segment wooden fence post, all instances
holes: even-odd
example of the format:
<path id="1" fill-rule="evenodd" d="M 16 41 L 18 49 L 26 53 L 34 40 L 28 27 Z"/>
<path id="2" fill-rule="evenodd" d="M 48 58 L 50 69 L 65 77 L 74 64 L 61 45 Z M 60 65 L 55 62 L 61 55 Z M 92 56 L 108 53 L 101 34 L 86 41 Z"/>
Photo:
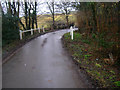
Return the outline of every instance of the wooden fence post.
<path id="1" fill-rule="evenodd" d="M 19 30 L 20 34 L 20 40 L 24 39 L 22 37 L 22 30 Z"/>
<path id="2" fill-rule="evenodd" d="M 72 25 L 70 28 L 70 34 L 71 36 Z"/>
<path id="3" fill-rule="evenodd" d="M 71 25 L 70 30 L 71 39 L 73 40 L 73 27 Z"/>
<path id="4" fill-rule="evenodd" d="M 33 29 L 31 29 L 31 35 L 33 35 Z"/>

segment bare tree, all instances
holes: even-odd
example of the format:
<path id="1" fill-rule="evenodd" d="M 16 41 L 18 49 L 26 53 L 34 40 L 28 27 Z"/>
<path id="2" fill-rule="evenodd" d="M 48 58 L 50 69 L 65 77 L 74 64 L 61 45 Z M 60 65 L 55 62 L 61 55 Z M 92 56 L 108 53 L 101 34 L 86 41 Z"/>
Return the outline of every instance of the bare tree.
<path id="1" fill-rule="evenodd" d="M 37 1 L 35 0 L 35 20 L 36 28 L 38 28 L 37 19 Z"/>
<path id="2" fill-rule="evenodd" d="M 12 11 L 11 2 L 8 2 L 9 7 L 8 8 L 8 13 L 12 15 Z M 6 1 L 6 5 L 7 7 L 7 3 Z"/>
<path id="3" fill-rule="evenodd" d="M 19 26 L 19 23 L 22 25 L 23 29 L 26 29 L 24 24 L 22 22 L 20 18 L 19 19 L 20 9 L 20 4 L 19 0 L 16 1 L 18 2 L 15 2 L 15 0 L 12 1 L 14 2 L 8 2 L 9 6 L 9 11 L 11 15 L 17 17 L 18 19 L 17 25 Z"/>
<path id="4" fill-rule="evenodd" d="M 35 6 L 33 2 L 32 2 L 31 6 L 32 5 L 31 11 L 32 10 L 31 16 L 32 20 L 32 29 L 34 29 L 35 19 L 35 8 L 34 10 Z"/>
<path id="5" fill-rule="evenodd" d="M 26 29 L 30 29 L 28 27 L 28 11 L 27 13 L 28 9 L 28 2 L 25 1 L 27 0 L 24 1 L 25 5 L 25 12 L 24 10 L 25 15 L 25 19 Z"/>
<path id="6" fill-rule="evenodd" d="M 36 2 L 32 2 L 31 5 L 30 9 L 32 10 L 31 14 L 32 22 L 32 27 L 34 30 L 34 26 L 35 24 L 37 29 L 38 28 L 37 21 L 37 2 L 35 1 Z"/>
<path id="7" fill-rule="evenodd" d="M 35 2 L 32 2 L 28 0 L 24 0 L 23 2 L 18 2 L 21 0 L 13 0 L 8 2 L 7 0 L 5 1 L 1 2 L 3 3 L 0 2 L 0 3 L 3 13 L 9 14 L 14 17 L 17 17 L 18 19 L 18 27 L 20 22 L 20 24 L 21 24 L 24 30 L 34 28 L 34 26 L 35 24 L 37 29 L 38 28 L 37 21 L 37 1 L 35 0 Z M 23 12 L 25 20 L 25 22 L 24 24 L 19 16 L 21 14 L 20 9 L 20 7 Z M 4 10 L 5 9 L 4 11 L 2 7 L 4 6 Z M 3 5 L 1 5 L 2 3 Z M 31 12 L 32 11 L 34 12 Z"/>
<path id="8" fill-rule="evenodd" d="M 54 18 L 55 14 L 55 4 L 54 0 L 51 1 L 53 2 L 47 2 L 47 4 L 51 14 L 52 14 L 53 24 L 53 29 L 55 29 L 55 16 Z"/>
<path id="9" fill-rule="evenodd" d="M 28 5 L 28 11 L 27 9 L 28 13 L 27 11 L 28 15 L 27 15 L 29 18 L 29 29 L 31 29 L 31 24 L 33 29 L 34 29 L 34 23 L 36 26 L 36 28 L 38 28 L 37 21 L 37 2 L 36 1 L 34 2 L 30 2 L 26 5 Z M 32 12 L 31 13 L 31 11 L 32 11 Z"/>
<path id="10" fill-rule="evenodd" d="M 62 1 L 56 4 L 56 5 L 60 11 L 64 14 L 66 18 L 67 26 L 69 26 L 69 16 L 72 6 L 71 7 L 71 2 L 69 1 L 70 2 L 63 0 L 65 1 L 62 0 Z"/>
<path id="11" fill-rule="evenodd" d="M 19 0 L 17 0 L 18 10 L 17 11 L 17 15 L 19 19 L 20 8 L 20 4 Z"/>

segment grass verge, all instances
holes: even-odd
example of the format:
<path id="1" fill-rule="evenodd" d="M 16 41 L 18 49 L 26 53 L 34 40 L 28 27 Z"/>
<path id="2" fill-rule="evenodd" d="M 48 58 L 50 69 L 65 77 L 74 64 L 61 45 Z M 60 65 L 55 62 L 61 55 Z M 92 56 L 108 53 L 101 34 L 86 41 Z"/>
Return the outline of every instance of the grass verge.
<path id="1" fill-rule="evenodd" d="M 115 88 L 120 86 L 120 71 L 116 68 L 118 67 L 108 65 L 104 62 L 103 57 L 97 57 L 99 56 L 98 54 L 100 53 L 96 53 L 95 50 L 95 46 L 89 38 L 83 38 L 83 37 L 80 33 L 76 32 L 74 32 L 74 40 L 71 40 L 70 35 L 69 33 L 68 33 L 64 35 L 62 40 L 63 40 L 64 47 L 66 47 L 66 48 L 70 54 L 73 58 L 73 59 L 77 64 L 78 65 L 79 65 L 82 70 L 83 68 L 85 72 L 91 77 L 94 82 L 95 85 L 99 85 L 99 87 L 108 88 Z"/>

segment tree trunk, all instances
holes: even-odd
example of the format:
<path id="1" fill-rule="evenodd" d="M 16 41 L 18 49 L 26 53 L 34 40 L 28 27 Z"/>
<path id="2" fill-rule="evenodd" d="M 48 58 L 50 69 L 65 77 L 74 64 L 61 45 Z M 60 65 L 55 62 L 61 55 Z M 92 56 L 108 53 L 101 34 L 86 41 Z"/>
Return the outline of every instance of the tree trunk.
<path id="1" fill-rule="evenodd" d="M 19 0 L 18 0 L 17 4 L 18 4 L 17 16 L 19 19 L 19 17 L 20 5 Z"/>
<path id="2" fill-rule="evenodd" d="M 68 16 L 67 14 L 66 17 L 67 27 L 69 27 L 69 23 Z"/>
<path id="3" fill-rule="evenodd" d="M 92 32 L 95 32 L 97 28 L 96 29 L 97 25 L 96 14 L 95 2 L 93 5 L 92 3 L 92 11 L 94 24 L 94 31 Z"/>
<path id="4" fill-rule="evenodd" d="M 68 28 L 69 26 L 68 15 L 67 9 L 65 9 L 66 18 L 67 26 Z"/>
<path id="5" fill-rule="evenodd" d="M 14 11 L 13 15 L 16 16 L 17 13 L 16 12 L 15 1 L 13 0 L 13 7 Z"/>
<path id="6" fill-rule="evenodd" d="M 97 31 L 100 32 L 99 23 L 99 17 L 95 18 L 97 19 Z"/>
<path id="7" fill-rule="evenodd" d="M 49 9 L 52 15 L 52 28 L 55 29 L 55 24 L 54 13 L 55 13 L 54 10 L 54 0 L 52 0 L 51 5 L 47 2 Z"/>
<path id="8" fill-rule="evenodd" d="M 32 29 L 34 29 L 34 20 L 35 22 L 34 18 L 34 14 L 33 13 L 32 20 Z"/>
<path id="9" fill-rule="evenodd" d="M 30 9 L 31 11 L 31 6 L 30 4 L 29 15 L 29 29 L 31 29 L 30 25 L 31 27 L 31 16 Z"/>
<path id="10" fill-rule="evenodd" d="M 117 12 L 118 16 L 118 24 L 120 24 L 120 15 L 119 10 L 120 12 L 120 5 L 119 7 L 120 3 L 119 1 L 117 6 L 118 10 L 118 14 Z M 120 35 L 120 25 L 118 25 L 118 32 Z M 119 37 L 120 37 L 120 36 L 119 35 Z"/>
<path id="11" fill-rule="evenodd" d="M 26 30 L 25 26 L 24 25 L 20 19 L 18 19 L 24 30 Z"/>
<path id="12" fill-rule="evenodd" d="M 53 29 L 55 29 L 55 17 L 54 6 L 54 1 L 52 2 L 52 6 L 53 12 L 52 12 L 53 24 Z"/>
<path id="13" fill-rule="evenodd" d="M 26 29 L 28 29 L 28 19 L 27 16 L 28 18 L 27 8 L 28 10 L 27 2 L 25 2 L 25 19 Z"/>
<path id="14" fill-rule="evenodd" d="M 55 29 L 55 23 L 54 16 L 54 12 L 53 14 L 53 29 Z"/>
<path id="15" fill-rule="evenodd" d="M 9 8 L 8 9 L 8 13 L 12 15 L 11 3 L 12 2 L 8 2 Z"/>
<path id="16" fill-rule="evenodd" d="M 37 19 L 37 4 L 36 0 L 35 1 L 35 22 L 36 28 L 38 28 Z"/>
<path id="17" fill-rule="evenodd" d="M 16 8 L 18 9 L 16 14 L 19 19 L 19 15 L 20 5 L 19 0 L 17 2 L 18 7 Z M 18 27 L 19 25 L 19 20 L 17 23 Z"/>

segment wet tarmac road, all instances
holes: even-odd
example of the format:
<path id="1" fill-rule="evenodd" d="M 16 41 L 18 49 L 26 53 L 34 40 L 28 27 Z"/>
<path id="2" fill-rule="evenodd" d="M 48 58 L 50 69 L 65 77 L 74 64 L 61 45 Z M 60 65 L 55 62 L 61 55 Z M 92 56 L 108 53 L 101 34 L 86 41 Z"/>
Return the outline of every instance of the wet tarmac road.
<path id="1" fill-rule="evenodd" d="M 29 42 L 21 48 L 20 49 L 7 63 L 3 65 L 3 88 L 84 88 L 91 87 L 86 81 L 83 76 L 82 73 L 79 75 L 77 70 L 71 59 L 67 54 L 63 47 L 62 48 L 62 43 L 61 41 L 62 35 L 69 31 L 69 30 L 65 29 L 67 30 L 63 30 L 50 33 L 43 35 Z"/>

